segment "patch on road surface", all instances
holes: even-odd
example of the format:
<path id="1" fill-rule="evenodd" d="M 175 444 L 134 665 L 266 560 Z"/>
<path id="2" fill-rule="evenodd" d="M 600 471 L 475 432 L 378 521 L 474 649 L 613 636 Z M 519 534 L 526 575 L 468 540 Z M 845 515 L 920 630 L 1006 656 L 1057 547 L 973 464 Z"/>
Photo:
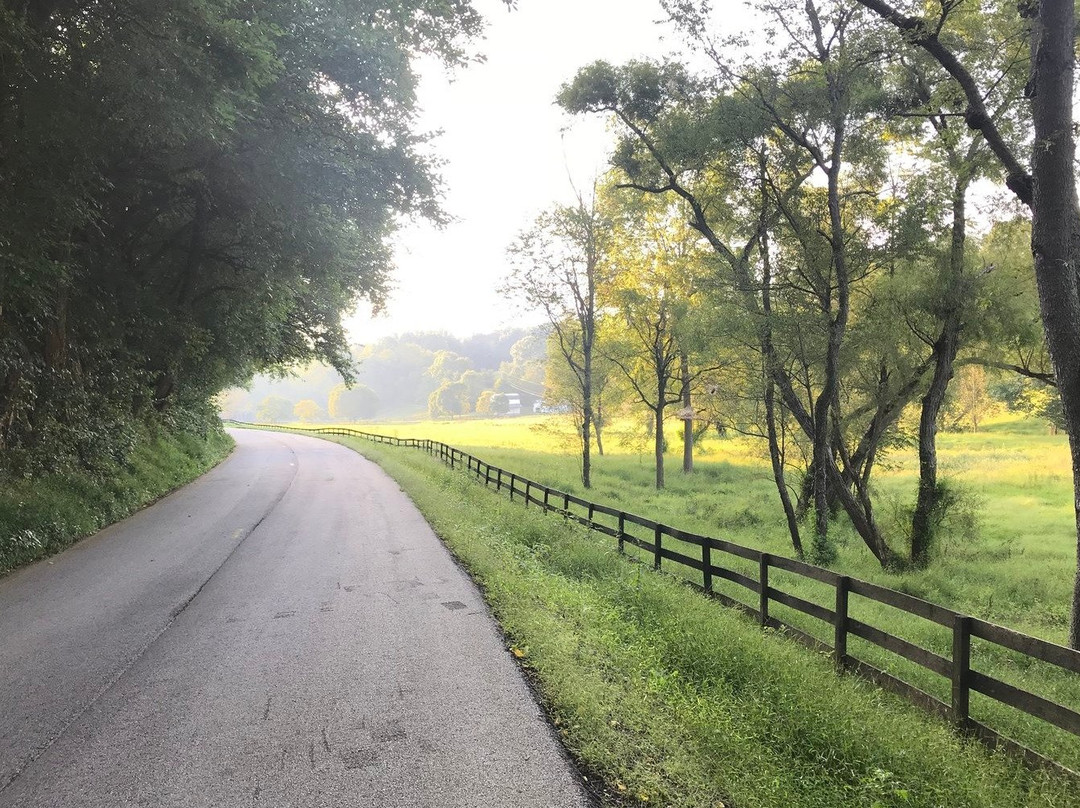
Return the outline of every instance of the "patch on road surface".
<path id="1" fill-rule="evenodd" d="M 467 608 L 467 605 L 459 601 L 450 601 L 448 602 L 444 602 L 440 605 L 442 605 L 449 610 L 453 611 Z"/>
<path id="2" fill-rule="evenodd" d="M 378 761 L 378 757 L 374 749 L 360 749 L 340 754 L 346 769 L 355 769 L 368 768 L 377 765 Z"/>
<path id="3" fill-rule="evenodd" d="M 385 743 L 402 740 L 406 740 L 406 732 L 397 722 L 393 722 L 388 725 L 372 732 L 372 737 L 374 741 Z"/>

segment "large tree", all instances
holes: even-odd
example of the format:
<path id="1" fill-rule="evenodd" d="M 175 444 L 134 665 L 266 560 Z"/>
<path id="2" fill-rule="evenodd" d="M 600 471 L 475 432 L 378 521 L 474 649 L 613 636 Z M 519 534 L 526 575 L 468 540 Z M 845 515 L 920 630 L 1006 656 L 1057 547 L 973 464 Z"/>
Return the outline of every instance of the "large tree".
<path id="1" fill-rule="evenodd" d="M 866 201 L 881 183 L 876 50 L 856 28 L 851 13 L 834 14 L 837 3 L 784 3 L 769 10 L 788 32 L 780 53 L 736 67 L 716 52 L 718 75 L 697 81 L 676 65 L 629 64 L 619 69 L 600 63 L 584 68 L 559 96 L 568 111 L 612 113 L 625 132 L 614 158 L 635 190 L 682 197 L 692 226 L 702 234 L 720 261 L 714 283 L 729 288 L 756 330 L 767 374 L 812 447 L 807 479 L 815 514 L 814 551 L 819 558 L 829 557 L 829 518 L 834 502 L 840 502 L 863 540 L 883 565 L 895 565 L 900 559 L 874 522 L 868 480 L 882 436 L 897 417 L 911 389 L 911 374 L 882 374 L 871 407 L 853 403 L 841 384 L 845 368 L 845 342 L 852 310 L 853 289 L 881 265 L 867 231 L 873 214 Z M 772 230 L 780 234 L 772 242 L 784 261 L 776 267 L 777 282 L 766 282 L 763 242 Z M 782 332 L 790 338 L 786 349 L 775 341 Z M 848 416 L 865 417 L 860 425 Z"/>
<path id="2" fill-rule="evenodd" d="M 1032 251 L 1044 330 L 1062 403 L 1071 452 L 1074 478 L 1078 568 L 1074 588 L 1069 638 L 1070 646 L 1080 649 L 1080 205 L 1077 200 L 1073 116 L 1076 26 L 1074 0 L 1023 0 L 1015 5 L 1018 27 L 1026 30 L 1030 45 L 1030 78 L 1026 90 L 1030 102 L 1031 160 L 1023 159 L 1023 144 L 1010 139 L 987 108 L 986 99 L 994 90 L 981 84 L 968 56 L 954 45 L 951 28 L 964 24 L 965 9 L 961 3 L 943 2 L 932 12 L 922 3 L 889 3 L 882 0 L 855 0 L 895 27 L 910 46 L 927 53 L 954 82 L 960 98 L 959 110 L 968 126 L 982 134 L 999 164 L 1008 187 L 1032 212 Z"/>

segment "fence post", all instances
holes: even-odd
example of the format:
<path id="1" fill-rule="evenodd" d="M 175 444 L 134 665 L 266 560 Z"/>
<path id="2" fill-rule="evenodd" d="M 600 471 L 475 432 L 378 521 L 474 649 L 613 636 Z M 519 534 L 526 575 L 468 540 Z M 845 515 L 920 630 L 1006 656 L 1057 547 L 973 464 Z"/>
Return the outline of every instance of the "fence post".
<path id="1" fill-rule="evenodd" d="M 655 525 L 654 534 L 654 558 L 653 565 L 655 570 L 660 570 L 661 566 L 662 532 L 662 527 L 659 523 Z"/>
<path id="2" fill-rule="evenodd" d="M 501 492 L 502 480 L 502 471 L 500 467 L 497 471 L 497 492 Z"/>
<path id="3" fill-rule="evenodd" d="M 525 498 L 524 503 L 526 508 L 528 507 L 531 493 L 531 481 L 527 480 L 526 479 Z"/>
<path id="4" fill-rule="evenodd" d="M 708 538 L 704 536 L 702 543 L 703 590 L 707 593 L 712 593 L 711 548 Z"/>
<path id="5" fill-rule="evenodd" d="M 545 513 L 549 510 L 549 497 L 550 489 L 545 486 L 544 487 L 543 509 Z"/>
<path id="6" fill-rule="evenodd" d="M 770 555 L 767 553 L 761 553 L 759 563 L 759 620 L 762 627 L 767 626 L 769 618 L 769 602 L 768 598 L 769 580 L 769 565 Z"/>
<path id="7" fill-rule="evenodd" d="M 452 470 L 455 468 L 455 450 L 451 448 L 449 454 L 450 466 Z"/>
<path id="8" fill-rule="evenodd" d="M 516 476 L 514 473 L 510 473 L 509 498 L 512 503 L 513 502 L 515 486 Z"/>
<path id="9" fill-rule="evenodd" d="M 592 527 L 594 519 L 594 503 L 590 502 L 588 506 L 588 518 L 589 526 Z"/>
<path id="10" fill-rule="evenodd" d="M 834 663 L 838 671 L 843 672 L 847 666 L 848 605 L 850 584 L 850 578 L 846 576 L 839 576 L 836 581 L 834 627 Z"/>
<path id="11" fill-rule="evenodd" d="M 620 511 L 618 519 L 618 551 L 622 554 L 624 551 L 624 540 L 625 518 L 625 514 Z"/>
<path id="12" fill-rule="evenodd" d="M 564 522 L 569 516 L 569 493 L 564 493 L 563 498 L 563 508 Z"/>
<path id="13" fill-rule="evenodd" d="M 957 613 L 954 617 L 953 630 L 952 672 L 951 680 L 952 688 L 952 720 L 957 727 L 962 729 L 967 726 L 969 717 L 969 689 L 971 618 Z"/>

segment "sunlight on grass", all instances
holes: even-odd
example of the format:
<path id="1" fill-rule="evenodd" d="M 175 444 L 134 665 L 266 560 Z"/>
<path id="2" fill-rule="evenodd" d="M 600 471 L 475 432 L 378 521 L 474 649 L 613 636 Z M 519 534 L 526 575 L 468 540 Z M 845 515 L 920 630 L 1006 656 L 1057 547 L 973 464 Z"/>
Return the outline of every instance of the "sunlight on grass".
<path id="1" fill-rule="evenodd" d="M 833 529 L 840 549 L 836 569 L 1061 643 L 1066 637 L 1069 599 L 1076 562 L 1070 463 L 1065 435 L 1050 435 L 1042 424 L 1007 414 L 991 421 L 978 433 L 943 433 L 939 440 L 940 474 L 961 491 L 961 501 L 930 570 L 899 575 L 883 572 L 850 528 L 840 520 Z M 605 432 L 605 456 L 594 456 L 594 485 L 590 498 L 681 528 L 790 556 L 792 552 L 762 441 L 711 434 L 696 447 L 694 474 L 682 475 L 679 435 L 669 426 L 668 488 L 660 493 L 653 488 L 651 443 L 628 421 L 616 421 Z M 547 485 L 582 495 L 576 437 L 569 419 L 557 415 L 357 425 L 361 429 L 390 435 L 440 440 Z M 895 548 L 904 548 L 917 479 L 917 458 L 911 446 L 884 457 L 875 476 L 876 516 Z"/>
<path id="2" fill-rule="evenodd" d="M 533 672 L 558 735 L 590 776 L 608 785 L 601 805 L 737 806 L 832 808 L 836 806 L 1015 807 L 1065 808 L 1074 804 L 1072 783 L 1025 770 L 1021 765 L 963 740 L 942 723 L 852 677 L 836 677 L 829 659 L 808 651 L 645 568 L 619 558 L 612 545 L 574 525 L 494 495 L 461 470 L 454 472 L 421 452 L 342 439 L 384 466 L 399 482 L 485 590 L 485 597 L 507 634 L 510 653 Z M 539 450 L 489 449 L 553 472 L 557 457 Z M 747 472 L 730 468 L 722 475 L 694 475 L 704 481 L 739 481 Z M 753 508 L 744 507 L 746 521 L 758 519 Z"/>
<path id="3" fill-rule="evenodd" d="M 1001 421 L 985 433 L 942 435 L 943 474 L 959 497 L 929 570 L 886 573 L 842 518 L 831 529 L 839 550 L 833 569 L 1062 644 L 1065 640 L 1074 569 L 1071 486 L 1060 470 L 1068 464 L 1064 438 L 1031 432 L 1029 422 Z M 712 438 L 692 475 L 681 474 L 681 457 L 669 456 L 668 489 L 655 491 L 651 456 L 627 441 L 609 440 L 607 455 L 595 458 L 593 490 L 584 492 L 567 422 L 549 418 L 514 419 L 368 426 L 365 431 L 441 440 L 537 482 L 682 529 L 790 557 L 792 551 L 766 459 L 758 454 L 763 447 L 744 438 Z M 972 717 L 1080 771 L 1080 739 L 987 698 L 972 700 Z M 1063 705 L 1080 705 L 1080 678 L 1059 669 L 1035 666 L 1000 647 L 988 646 L 976 652 L 977 669 Z M 882 464 L 875 488 L 877 518 L 896 548 L 903 550 L 916 481 L 914 452 L 897 451 Z M 851 603 L 853 617 L 948 658 L 951 654 L 951 632 L 880 603 L 857 597 Z M 949 680 L 855 637 L 850 643 L 853 654 L 948 703 Z M 832 588 L 802 577 L 779 572 L 773 586 L 830 610 L 834 596 Z M 775 616 L 830 645 L 831 626 L 776 603 Z M 755 597 L 735 583 L 714 580 L 715 590 L 752 606 Z M 755 579 L 757 564 L 728 556 L 720 564 Z M 688 568 L 664 564 L 673 575 L 697 579 L 699 574 Z M 699 550 L 672 540 L 670 548 L 696 558 Z M 628 553 L 651 565 L 651 555 L 628 545 Z"/>

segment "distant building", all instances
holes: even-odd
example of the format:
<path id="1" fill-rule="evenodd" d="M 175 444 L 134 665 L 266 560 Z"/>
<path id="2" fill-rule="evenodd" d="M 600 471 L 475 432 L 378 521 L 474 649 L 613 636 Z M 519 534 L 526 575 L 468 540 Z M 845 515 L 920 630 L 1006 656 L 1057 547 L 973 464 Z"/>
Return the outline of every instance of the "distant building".
<path id="1" fill-rule="evenodd" d="M 521 415 L 522 411 L 521 399 L 519 395 L 515 394 L 507 394 L 507 408 L 506 415 L 516 416 Z"/>

